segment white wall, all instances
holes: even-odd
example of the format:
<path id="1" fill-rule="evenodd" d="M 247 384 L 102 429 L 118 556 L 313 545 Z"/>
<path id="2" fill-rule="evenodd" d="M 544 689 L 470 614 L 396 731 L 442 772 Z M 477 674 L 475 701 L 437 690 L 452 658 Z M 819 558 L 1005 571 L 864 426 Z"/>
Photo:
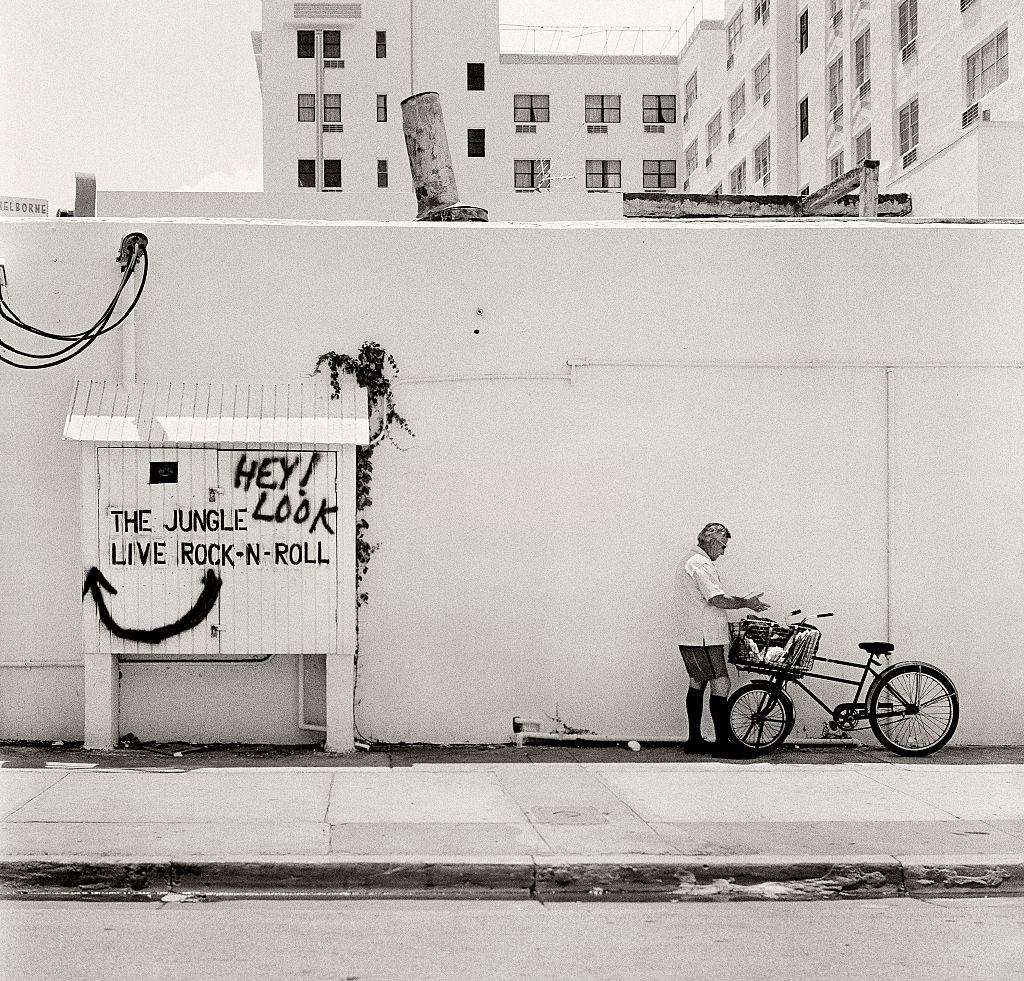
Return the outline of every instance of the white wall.
<path id="1" fill-rule="evenodd" d="M 357 720 L 367 738 L 484 742 L 507 738 L 511 716 L 559 712 L 572 725 L 650 735 L 683 732 L 684 676 L 671 633 L 671 579 L 678 557 L 705 520 L 724 520 L 736 534 L 721 575 L 735 589 L 763 586 L 776 611 L 836 609 L 825 642 L 850 652 L 858 640 L 883 638 L 888 613 L 902 654 L 933 659 L 948 668 L 966 693 L 959 742 L 1020 742 L 1024 713 L 1008 663 L 1017 645 L 1014 599 L 1024 584 L 1016 457 L 1008 458 L 1019 368 L 916 368 L 916 364 L 1024 363 L 1020 226 L 835 223 L 624 222 L 530 226 L 151 221 L 0 221 L 0 240 L 15 310 L 38 323 L 77 323 L 106 304 L 118 274 L 112 257 L 125 231 L 147 233 L 153 269 L 137 319 L 140 378 L 303 379 L 323 350 L 354 351 L 367 338 L 381 341 L 402 367 L 397 402 L 418 435 L 377 451 L 369 535 L 381 543 L 366 583 Z M 0 559 L 0 659 L 78 658 L 82 569 L 79 448 L 59 441 L 73 374 L 118 377 L 120 335 L 104 339 L 79 364 L 32 375 L 4 370 L 5 393 L 17 411 L 0 414 L 0 484 L 8 501 Z M 151 737 L 308 739 L 296 726 L 297 674 L 271 666 L 126 670 L 122 680 L 123 718 Z M 894 365 L 894 542 L 893 607 L 886 609 L 886 364 Z M 67 732 L 74 672 L 34 672 L 52 733 Z M 8 739 L 27 731 L 5 714 L 0 731 Z M 975 545 L 974 515 L 993 529 Z M 815 735 L 821 718 L 807 713 L 800 721 Z M 570 379 L 566 361 L 591 360 Z M 853 367 L 782 367 L 798 361 Z"/>

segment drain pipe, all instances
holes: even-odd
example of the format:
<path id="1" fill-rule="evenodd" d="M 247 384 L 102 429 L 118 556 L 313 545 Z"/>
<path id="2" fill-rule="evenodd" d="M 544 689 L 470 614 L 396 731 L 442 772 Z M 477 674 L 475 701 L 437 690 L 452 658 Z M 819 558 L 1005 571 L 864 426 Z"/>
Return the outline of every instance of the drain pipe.
<path id="1" fill-rule="evenodd" d="M 418 206 L 417 221 L 488 222 L 488 215 L 485 209 L 462 204 L 459 199 L 449 145 L 447 139 L 438 92 L 422 92 L 409 97 L 401 103 L 405 139 Z"/>

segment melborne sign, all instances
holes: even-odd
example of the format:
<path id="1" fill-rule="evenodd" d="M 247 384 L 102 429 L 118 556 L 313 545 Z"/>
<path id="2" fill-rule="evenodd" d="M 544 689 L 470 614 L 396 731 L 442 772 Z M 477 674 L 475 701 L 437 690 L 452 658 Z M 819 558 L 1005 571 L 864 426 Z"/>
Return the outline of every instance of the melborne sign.
<path id="1" fill-rule="evenodd" d="M 19 198 L 0 196 L 0 215 L 31 215 L 49 217 L 48 201 L 44 199 Z"/>

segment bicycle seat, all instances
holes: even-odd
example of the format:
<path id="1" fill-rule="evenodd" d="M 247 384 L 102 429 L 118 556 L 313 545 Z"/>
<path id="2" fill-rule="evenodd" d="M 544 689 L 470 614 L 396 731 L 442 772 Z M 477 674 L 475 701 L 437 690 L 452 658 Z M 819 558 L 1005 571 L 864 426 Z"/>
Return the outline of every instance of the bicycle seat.
<path id="1" fill-rule="evenodd" d="M 859 648 L 867 652 L 872 655 L 879 656 L 892 652 L 894 649 L 894 645 L 882 642 L 865 642 L 858 644 Z"/>

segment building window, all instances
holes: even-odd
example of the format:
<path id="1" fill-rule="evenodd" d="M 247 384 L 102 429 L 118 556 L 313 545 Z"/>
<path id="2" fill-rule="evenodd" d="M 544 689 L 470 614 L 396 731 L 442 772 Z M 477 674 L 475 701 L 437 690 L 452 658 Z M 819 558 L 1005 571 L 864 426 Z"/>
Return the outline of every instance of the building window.
<path id="1" fill-rule="evenodd" d="M 514 99 L 514 121 L 520 123 L 550 122 L 550 95 L 515 94 Z"/>
<path id="2" fill-rule="evenodd" d="M 721 110 L 718 110 L 707 125 L 707 145 L 709 154 L 721 141 L 721 136 L 722 132 L 721 125 Z"/>
<path id="3" fill-rule="evenodd" d="M 586 189 L 616 189 L 621 187 L 621 160 L 586 160 Z"/>
<path id="4" fill-rule="evenodd" d="M 870 29 L 866 29 L 855 41 L 854 51 L 855 69 L 854 84 L 859 89 L 870 80 Z"/>
<path id="5" fill-rule="evenodd" d="M 676 95 L 643 95 L 643 123 L 648 124 L 676 123 Z"/>
<path id="6" fill-rule="evenodd" d="M 585 95 L 585 123 L 619 123 L 621 119 L 621 97 L 617 95 Z"/>
<path id="7" fill-rule="evenodd" d="M 1008 52 L 1008 32 L 1004 29 L 998 35 L 968 57 L 966 63 L 967 105 L 975 104 L 982 97 L 1007 80 L 1009 67 Z"/>
<path id="8" fill-rule="evenodd" d="M 297 32 L 297 57 L 301 59 L 304 58 L 314 58 L 315 54 L 315 31 L 301 30 Z"/>
<path id="9" fill-rule="evenodd" d="M 712 191 L 711 193 L 716 196 L 720 196 L 723 191 L 723 184 L 720 182 Z"/>
<path id="10" fill-rule="evenodd" d="M 743 20 L 743 9 L 742 5 L 734 17 L 730 21 L 727 27 L 727 56 L 731 59 L 742 42 Z"/>
<path id="11" fill-rule="evenodd" d="M 643 185 L 645 189 L 671 189 L 677 187 L 676 166 L 676 160 L 643 160 Z M 693 145 L 695 158 L 696 156 L 696 141 Z"/>
<path id="12" fill-rule="evenodd" d="M 746 194 L 746 161 L 744 160 L 730 172 L 730 194 Z"/>
<path id="13" fill-rule="evenodd" d="M 858 166 L 871 157 L 871 131 L 869 127 L 856 137 L 854 150 L 855 154 L 855 166 Z"/>
<path id="14" fill-rule="evenodd" d="M 298 122 L 315 122 L 315 94 L 298 94 Z"/>
<path id="15" fill-rule="evenodd" d="M 323 59 L 341 59 L 341 32 L 338 30 L 325 30 L 323 33 Z"/>
<path id="16" fill-rule="evenodd" d="M 918 102 L 916 98 L 899 110 L 899 142 L 901 155 L 905 155 L 917 147 L 919 138 L 918 123 Z"/>
<path id="17" fill-rule="evenodd" d="M 388 162 L 386 159 L 377 159 L 377 184 L 378 188 L 385 189 L 389 187 Z"/>
<path id="18" fill-rule="evenodd" d="M 810 196 L 810 185 L 805 185 L 799 192 L 800 196 Z"/>
<path id="19" fill-rule="evenodd" d="M 754 0 L 753 7 L 753 20 L 755 24 L 760 20 L 764 23 L 768 22 L 770 7 L 770 0 Z"/>
<path id="20" fill-rule="evenodd" d="M 324 188 L 341 189 L 341 159 L 324 159 Z"/>
<path id="21" fill-rule="evenodd" d="M 481 128 L 467 130 L 467 153 L 469 157 L 485 157 L 485 130 Z"/>
<path id="22" fill-rule="evenodd" d="M 696 102 L 698 97 L 697 80 L 696 70 L 686 82 L 684 89 L 684 111 L 688 113 L 690 109 Z"/>
<path id="23" fill-rule="evenodd" d="M 754 177 L 755 183 L 762 182 L 767 183 L 770 175 L 770 136 L 768 136 L 754 149 Z"/>
<path id="24" fill-rule="evenodd" d="M 729 107 L 730 129 L 734 129 L 737 123 L 745 114 L 745 83 L 742 83 L 729 98 Z"/>
<path id="25" fill-rule="evenodd" d="M 753 75 L 754 85 L 754 100 L 761 99 L 770 91 L 771 72 L 770 74 L 770 54 L 768 54 L 755 66 Z"/>
<path id="26" fill-rule="evenodd" d="M 831 113 L 838 107 L 842 105 L 843 99 L 843 72 L 842 55 L 840 55 L 827 67 L 828 93 L 828 108 Z"/>
<path id="27" fill-rule="evenodd" d="M 484 63 L 467 63 L 467 91 L 485 91 L 485 67 Z"/>
<path id="28" fill-rule="evenodd" d="M 550 188 L 550 159 L 515 159 L 514 164 L 514 187 L 516 191 L 535 190 L 545 190 Z"/>
<path id="29" fill-rule="evenodd" d="M 901 49 L 905 49 L 912 43 L 916 41 L 918 32 L 918 21 L 917 0 L 905 0 L 899 5 L 898 12 L 900 45 Z"/>
<path id="30" fill-rule="evenodd" d="M 698 165 L 698 140 L 695 138 L 685 151 L 685 174 L 688 179 L 697 169 Z"/>
<path id="31" fill-rule="evenodd" d="M 843 151 L 839 151 L 829 159 L 829 177 L 830 181 L 836 180 L 844 174 L 844 156 Z"/>
<path id="32" fill-rule="evenodd" d="M 382 59 L 387 57 L 387 36 L 386 31 L 376 31 L 376 59 Z"/>
<path id="33" fill-rule="evenodd" d="M 799 138 L 801 141 L 809 136 L 809 97 L 804 97 L 799 104 Z"/>
<path id="34" fill-rule="evenodd" d="M 843 18 L 842 0 L 829 0 L 829 12 L 828 16 L 834 31 L 838 31 Z"/>
<path id="35" fill-rule="evenodd" d="M 314 159 L 300 159 L 298 162 L 298 186 L 301 188 L 315 188 L 316 184 L 316 163 Z"/>
<path id="36" fill-rule="evenodd" d="M 804 9 L 799 17 L 798 29 L 799 39 L 799 53 L 803 53 L 807 49 L 809 42 L 809 17 L 808 10 Z"/>
<path id="37" fill-rule="evenodd" d="M 376 99 L 377 123 L 386 123 L 388 118 L 387 94 L 377 94 Z"/>
<path id="38" fill-rule="evenodd" d="M 324 94 L 324 101 L 323 118 L 324 122 L 333 122 L 337 123 L 342 121 L 341 106 L 341 94 Z"/>

